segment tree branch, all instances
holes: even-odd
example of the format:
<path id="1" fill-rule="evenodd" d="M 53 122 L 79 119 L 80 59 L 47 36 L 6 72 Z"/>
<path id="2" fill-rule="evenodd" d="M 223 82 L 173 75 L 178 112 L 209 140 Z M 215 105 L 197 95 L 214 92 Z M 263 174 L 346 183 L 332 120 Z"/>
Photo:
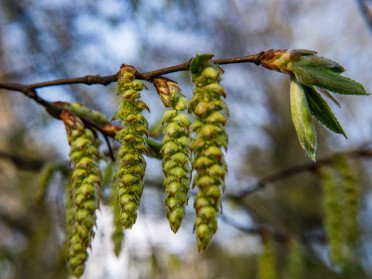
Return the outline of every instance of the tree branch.
<path id="1" fill-rule="evenodd" d="M 364 147 L 344 152 L 335 153 L 327 157 L 321 159 L 316 162 L 302 164 L 279 171 L 263 178 L 259 180 L 252 185 L 241 191 L 235 194 L 226 194 L 225 197 L 238 201 L 244 198 L 249 195 L 254 193 L 264 188 L 270 184 L 283 180 L 295 175 L 299 174 L 303 172 L 315 172 L 320 168 L 329 165 L 333 165 L 334 161 L 337 156 L 341 155 L 345 156 L 349 158 L 363 158 L 372 159 L 372 150 Z"/>
<path id="2" fill-rule="evenodd" d="M 67 85 L 76 84 L 82 84 L 89 85 L 100 84 L 105 86 L 117 81 L 117 73 L 115 74 L 106 76 L 94 75 L 88 75 L 80 77 L 53 80 L 29 84 L 27 85 L 9 82 L 0 82 L 0 88 L 3 89 L 22 92 L 46 87 Z M 150 82 L 156 77 L 163 75 L 181 71 L 184 71 L 188 69 L 189 61 L 184 63 L 180 64 L 156 70 L 142 73 L 138 72 L 136 74 L 136 78 L 143 80 L 150 81 Z M 221 65 L 225 64 L 246 63 L 254 63 L 259 66 L 260 62 L 260 59 L 262 52 L 252 55 L 245 56 L 212 60 L 213 63 Z"/>

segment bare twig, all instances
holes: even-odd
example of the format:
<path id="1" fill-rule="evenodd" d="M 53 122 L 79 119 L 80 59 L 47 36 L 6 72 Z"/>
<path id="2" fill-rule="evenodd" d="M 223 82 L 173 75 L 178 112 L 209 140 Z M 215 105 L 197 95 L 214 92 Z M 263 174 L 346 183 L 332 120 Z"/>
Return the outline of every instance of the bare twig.
<path id="1" fill-rule="evenodd" d="M 3 89 L 22 92 L 33 90 L 40 88 L 65 85 L 78 84 L 92 85 L 96 84 L 105 85 L 105 86 L 117 81 L 117 73 L 115 74 L 106 76 L 94 75 L 88 75 L 80 77 L 73 78 L 59 79 L 35 83 L 25 85 L 16 83 L 8 82 L 0 82 L 0 88 Z M 184 71 L 188 69 L 189 62 L 180 64 L 148 72 L 141 73 L 139 72 L 136 73 L 136 78 L 148 81 L 152 81 L 156 77 L 163 75 L 181 71 Z M 260 56 L 262 52 L 252 55 L 239 57 L 220 59 L 213 60 L 212 62 L 220 65 L 224 64 L 247 63 L 254 63 L 258 65 L 260 64 Z"/>
<path id="2" fill-rule="evenodd" d="M 358 148 L 358 149 L 342 152 L 337 153 L 321 159 L 314 163 L 308 163 L 292 167 L 279 171 L 257 181 L 257 182 L 243 190 L 235 194 L 228 194 L 224 196 L 234 200 L 240 200 L 251 194 L 252 194 L 264 188 L 268 185 L 304 172 L 313 172 L 320 168 L 324 166 L 333 164 L 336 156 L 342 155 L 351 158 L 363 158 L 372 159 L 372 150 L 365 148 Z"/>

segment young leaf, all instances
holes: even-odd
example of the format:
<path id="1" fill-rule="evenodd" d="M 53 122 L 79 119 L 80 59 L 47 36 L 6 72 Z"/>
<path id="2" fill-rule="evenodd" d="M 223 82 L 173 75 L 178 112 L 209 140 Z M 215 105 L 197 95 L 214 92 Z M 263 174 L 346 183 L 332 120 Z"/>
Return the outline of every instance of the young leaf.
<path id="1" fill-rule="evenodd" d="M 361 84 L 349 78 L 343 76 L 339 73 L 327 68 L 315 66 L 301 65 L 295 63 L 291 63 L 290 67 L 299 83 L 303 84 L 307 86 L 317 86 L 321 88 L 327 89 L 335 93 L 349 95 L 369 95 Z"/>
<path id="2" fill-rule="evenodd" d="M 302 147 L 305 151 L 308 157 L 315 161 L 316 141 L 316 134 L 313 125 L 311 116 L 311 112 L 308 104 L 303 86 L 298 83 L 295 79 L 291 78 L 290 85 L 290 102 L 292 118 L 299 140 Z"/>
<path id="3" fill-rule="evenodd" d="M 305 86 L 303 87 L 309 107 L 312 114 L 314 116 L 324 125 L 335 133 L 342 134 L 347 138 L 347 137 L 342 127 L 333 113 L 330 107 L 327 103 L 315 89 Z"/>
<path id="4" fill-rule="evenodd" d="M 338 63 L 329 59 L 315 55 L 305 55 L 302 53 L 301 57 L 293 62 L 295 65 L 304 66 L 306 67 L 309 66 L 321 68 L 326 68 L 334 72 L 341 73 L 345 71 L 345 69 Z M 291 67 L 291 63 L 287 66 Z"/>
<path id="5" fill-rule="evenodd" d="M 190 61 L 189 66 L 189 70 L 190 70 L 192 74 L 199 74 L 206 66 L 212 58 L 215 55 L 208 53 L 204 54 L 198 54 Z"/>

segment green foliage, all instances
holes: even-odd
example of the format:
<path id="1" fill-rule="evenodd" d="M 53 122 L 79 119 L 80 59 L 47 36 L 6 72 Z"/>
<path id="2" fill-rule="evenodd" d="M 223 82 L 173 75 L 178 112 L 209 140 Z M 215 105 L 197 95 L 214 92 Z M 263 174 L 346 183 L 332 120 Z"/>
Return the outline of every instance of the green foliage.
<path id="1" fill-rule="evenodd" d="M 341 65 L 331 60 L 316 55 L 316 52 L 307 50 L 292 50 L 280 49 L 278 50 L 271 50 L 264 52 L 260 55 L 260 61 L 261 65 L 269 69 L 289 74 L 291 79 L 291 109 L 293 121 L 301 145 L 311 159 L 315 160 L 316 142 L 315 133 L 311 121 L 310 115 L 314 116 L 324 125 L 335 133 L 346 135 L 341 126 L 328 105 L 324 99 L 316 92 L 329 90 L 335 93 L 341 94 L 362 95 L 369 95 L 361 84 L 340 74 L 346 70 Z"/>
<path id="2" fill-rule="evenodd" d="M 71 146 L 70 159 L 74 169 L 71 177 L 71 181 L 68 188 L 67 217 L 67 223 L 68 259 L 68 264 L 72 274 L 78 278 L 83 274 L 85 262 L 88 256 L 87 251 L 91 244 L 92 239 L 94 235 L 93 227 L 95 224 L 95 212 L 99 205 L 99 194 L 101 183 L 101 175 L 98 166 L 98 141 L 92 131 L 86 128 L 80 119 L 67 113 L 64 119 L 68 136 L 69 142 Z"/>
<path id="3" fill-rule="evenodd" d="M 347 138 L 345 133 L 342 127 L 333 113 L 330 107 L 327 103 L 315 89 L 305 86 L 301 86 L 304 90 L 309 107 L 312 115 L 316 117 L 321 123 L 331 130 L 336 133 L 343 134 Z"/>
<path id="4" fill-rule="evenodd" d="M 310 87 L 315 86 L 340 94 L 353 95 L 368 95 L 363 86 L 359 83 L 349 78 L 340 75 L 340 73 L 332 70 L 328 68 L 316 65 L 306 66 L 308 65 L 300 65 L 295 62 L 289 64 L 288 68 L 292 70 L 297 80 L 302 84 L 306 85 Z"/>
<path id="5" fill-rule="evenodd" d="M 143 83 L 135 78 L 135 69 L 131 66 L 123 65 L 120 71 L 117 89 L 117 93 L 121 96 L 121 101 L 119 109 L 114 118 L 122 121 L 124 127 L 120 131 L 116 133 L 116 138 L 122 146 L 116 156 L 119 166 L 114 178 L 118 184 L 118 203 L 121 209 L 120 216 L 123 226 L 127 229 L 132 227 L 136 220 L 137 216 L 137 210 L 139 206 L 144 184 L 143 179 L 146 167 L 146 162 L 143 155 L 146 151 L 148 147 L 146 143 L 145 138 L 147 132 L 148 124 L 142 113 L 143 109 L 148 109 L 147 105 L 140 99 L 141 96 L 140 91 L 144 89 Z"/>
<path id="6" fill-rule="evenodd" d="M 192 166 L 197 171 L 192 184 L 200 189 L 195 198 L 194 207 L 196 211 L 196 217 L 194 225 L 194 229 L 196 233 L 196 238 L 199 251 L 205 250 L 217 228 L 217 217 L 221 210 L 222 192 L 225 186 L 224 179 L 227 171 L 227 167 L 224 158 L 222 147 L 227 148 L 228 137 L 224 127 L 227 121 L 228 109 L 221 97 L 225 96 L 224 88 L 219 84 L 221 79 L 222 71 L 219 67 L 206 63 L 205 58 L 199 61 L 197 56 L 196 60 L 192 60 L 189 64 L 196 68 L 202 68 L 201 72 L 195 70 L 192 75 L 193 84 L 195 84 L 194 95 L 190 102 L 189 111 L 193 112 L 196 118 L 190 127 L 190 131 L 196 134 L 192 144 L 192 148 L 194 155 Z"/>
<path id="7" fill-rule="evenodd" d="M 307 101 L 304 88 L 294 79 L 291 79 L 290 90 L 290 101 L 292 118 L 299 140 L 302 147 L 306 152 L 307 155 L 313 160 L 315 160 L 315 156 L 316 146 L 317 146 L 315 129 L 314 129 L 311 116 L 311 112 Z"/>

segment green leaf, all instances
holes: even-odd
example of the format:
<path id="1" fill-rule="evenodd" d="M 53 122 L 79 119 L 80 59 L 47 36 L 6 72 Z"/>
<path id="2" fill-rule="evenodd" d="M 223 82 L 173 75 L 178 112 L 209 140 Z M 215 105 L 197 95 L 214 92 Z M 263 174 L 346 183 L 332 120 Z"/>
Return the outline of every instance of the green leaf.
<path id="1" fill-rule="evenodd" d="M 303 87 L 309 107 L 312 114 L 314 116 L 325 126 L 334 132 L 343 135 L 347 138 L 347 137 L 342 127 L 335 116 L 328 104 L 315 89 L 305 86 Z"/>
<path id="2" fill-rule="evenodd" d="M 302 85 L 298 83 L 295 79 L 291 78 L 290 83 L 290 102 L 292 118 L 299 140 L 302 147 L 305 151 L 308 157 L 315 161 L 315 155 L 317 143 L 316 140 L 316 134 L 313 125 L 311 116 L 311 112 L 306 98 L 305 91 Z"/>
<path id="3" fill-rule="evenodd" d="M 303 65 L 294 63 L 290 63 L 290 69 L 294 74 L 299 83 L 303 84 L 310 87 L 313 86 L 317 86 L 324 89 L 327 89 L 335 93 L 349 95 L 369 95 L 361 84 L 349 78 L 343 76 L 338 73 L 333 71 L 330 69 L 323 67 Z"/>
<path id="4" fill-rule="evenodd" d="M 326 68 L 334 72 L 341 73 L 345 71 L 345 69 L 341 65 L 336 62 L 326 58 L 315 55 L 302 55 L 297 61 L 293 62 L 295 65 L 306 66 L 304 67 L 309 66 Z"/>
<path id="5" fill-rule="evenodd" d="M 210 53 L 205 53 L 207 54 L 197 54 L 189 63 L 189 67 L 188 67 L 192 74 L 199 74 L 205 67 L 210 61 L 214 55 Z"/>

